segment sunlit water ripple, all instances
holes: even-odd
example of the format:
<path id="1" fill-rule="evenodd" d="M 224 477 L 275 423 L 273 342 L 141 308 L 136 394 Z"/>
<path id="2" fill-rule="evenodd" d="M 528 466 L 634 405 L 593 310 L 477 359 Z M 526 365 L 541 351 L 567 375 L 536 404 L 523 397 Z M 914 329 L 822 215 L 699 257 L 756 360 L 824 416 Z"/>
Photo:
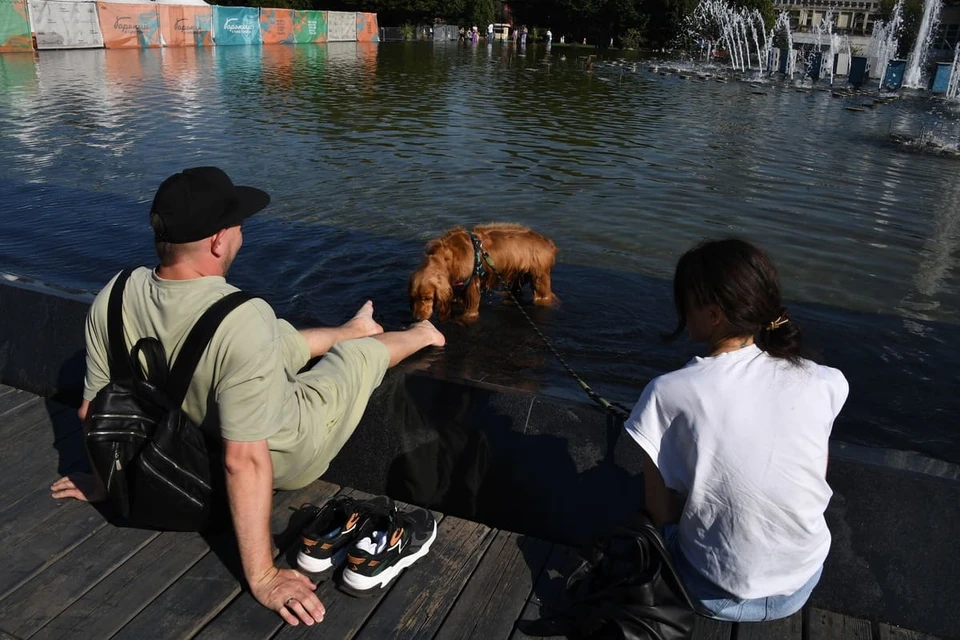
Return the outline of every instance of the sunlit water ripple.
<path id="1" fill-rule="evenodd" d="M 72 51 L 0 56 L 0 270 L 93 291 L 123 265 L 153 261 L 145 217 L 153 191 L 164 177 L 189 165 L 218 164 L 239 181 L 269 190 L 274 204 L 245 228 L 246 246 L 231 275 L 236 284 L 263 294 L 282 313 L 303 321 L 341 322 L 366 296 L 375 298 L 381 319 L 391 327 L 406 322 L 405 282 L 424 241 L 453 225 L 495 220 L 524 222 L 549 234 L 562 250 L 555 281 L 563 306 L 534 314 L 576 368 L 605 394 L 630 403 L 650 376 L 682 364 L 695 350 L 690 344 L 663 345 L 657 336 L 672 327 L 669 281 L 678 254 L 703 237 L 737 234 L 762 243 L 779 263 L 786 293 L 824 361 L 843 369 L 852 383 L 851 399 L 835 433 L 847 441 L 913 450 L 960 462 L 960 439 L 955 431 L 959 359 L 957 245 L 960 240 L 960 166 L 953 159 L 908 152 L 890 142 L 890 132 L 916 133 L 928 126 L 955 137 L 957 113 L 939 101 L 907 99 L 857 112 L 843 109 L 859 100 L 771 84 L 719 83 L 599 66 L 590 74 L 576 58 L 537 50 L 518 57 L 512 48 L 350 43 L 321 46 L 232 47 L 135 51 Z M 481 362 L 457 362 L 458 374 L 503 384 L 533 384 L 542 391 L 580 397 L 512 309 L 490 298 L 477 326 L 446 326 L 450 340 L 486 342 Z"/>

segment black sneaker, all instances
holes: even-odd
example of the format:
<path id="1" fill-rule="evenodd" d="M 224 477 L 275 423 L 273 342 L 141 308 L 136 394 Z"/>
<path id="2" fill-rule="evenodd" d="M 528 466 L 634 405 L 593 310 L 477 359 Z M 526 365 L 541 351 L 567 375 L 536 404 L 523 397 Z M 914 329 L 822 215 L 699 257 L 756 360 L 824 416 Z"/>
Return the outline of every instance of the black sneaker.
<path id="1" fill-rule="evenodd" d="M 301 571 L 314 579 L 323 577 L 329 572 L 342 564 L 351 545 L 356 541 L 358 533 L 371 513 L 388 513 L 394 508 L 393 502 L 389 497 L 379 496 L 366 501 L 360 501 L 347 496 L 335 496 L 319 507 L 308 505 L 306 508 L 315 510 L 315 514 L 303 530 L 301 548 L 297 557 L 297 564 Z"/>
<path id="2" fill-rule="evenodd" d="M 395 508 L 385 515 L 371 515 L 358 532 L 356 541 L 347 554 L 340 586 L 346 593 L 356 596 L 372 595 L 387 585 L 405 569 L 427 554 L 437 534 L 436 520 L 429 510 L 413 506 L 409 511 L 401 512 Z"/>

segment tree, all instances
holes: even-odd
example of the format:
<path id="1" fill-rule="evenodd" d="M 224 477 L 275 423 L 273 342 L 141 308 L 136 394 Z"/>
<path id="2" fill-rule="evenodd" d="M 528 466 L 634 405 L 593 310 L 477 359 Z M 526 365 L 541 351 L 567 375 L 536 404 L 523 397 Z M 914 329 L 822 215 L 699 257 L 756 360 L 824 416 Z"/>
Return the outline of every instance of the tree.
<path id="1" fill-rule="evenodd" d="M 496 10 L 493 0 L 469 0 L 469 15 L 471 24 L 478 26 L 481 32 L 486 32 L 486 25 L 494 22 Z"/>
<path id="2" fill-rule="evenodd" d="M 911 51 L 918 36 L 924 9 L 924 0 L 904 0 L 901 12 L 902 21 L 899 38 L 897 57 L 904 60 Z M 877 18 L 888 23 L 892 20 L 896 3 L 895 0 L 881 0 Z"/>

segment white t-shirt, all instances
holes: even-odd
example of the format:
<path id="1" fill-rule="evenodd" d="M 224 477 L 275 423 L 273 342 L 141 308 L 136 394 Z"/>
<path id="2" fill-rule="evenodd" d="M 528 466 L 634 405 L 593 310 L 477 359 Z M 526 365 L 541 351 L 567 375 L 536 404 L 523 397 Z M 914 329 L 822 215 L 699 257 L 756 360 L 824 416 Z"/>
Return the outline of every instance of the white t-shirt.
<path id="1" fill-rule="evenodd" d="M 825 480 L 828 458 L 828 441 L 833 422 L 845 402 L 849 388 L 841 371 L 806 361 L 797 366 L 770 356 L 754 345 L 708 358 L 698 357 L 679 370 L 658 377 L 648 384 L 624 427 L 657 465 L 667 487 L 687 497 L 678 527 L 680 548 L 686 559 L 709 580 L 735 596 L 746 599 L 793 594 L 810 579 L 825 560 L 832 540 L 823 515 L 833 493 Z"/>

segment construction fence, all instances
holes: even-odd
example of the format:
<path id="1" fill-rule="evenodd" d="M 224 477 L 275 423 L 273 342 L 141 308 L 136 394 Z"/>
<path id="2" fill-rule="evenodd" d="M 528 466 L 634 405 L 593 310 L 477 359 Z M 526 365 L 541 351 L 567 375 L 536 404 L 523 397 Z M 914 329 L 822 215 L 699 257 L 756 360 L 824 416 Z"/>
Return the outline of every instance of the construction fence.
<path id="1" fill-rule="evenodd" d="M 231 45 L 342 42 L 379 42 L 376 13 L 298 10 L 210 5 L 200 0 L 160 0 L 153 2 L 70 0 L 0 0 L 0 52 L 31 51 L 35 49 L 98 48 L 198 47 Z"/>

